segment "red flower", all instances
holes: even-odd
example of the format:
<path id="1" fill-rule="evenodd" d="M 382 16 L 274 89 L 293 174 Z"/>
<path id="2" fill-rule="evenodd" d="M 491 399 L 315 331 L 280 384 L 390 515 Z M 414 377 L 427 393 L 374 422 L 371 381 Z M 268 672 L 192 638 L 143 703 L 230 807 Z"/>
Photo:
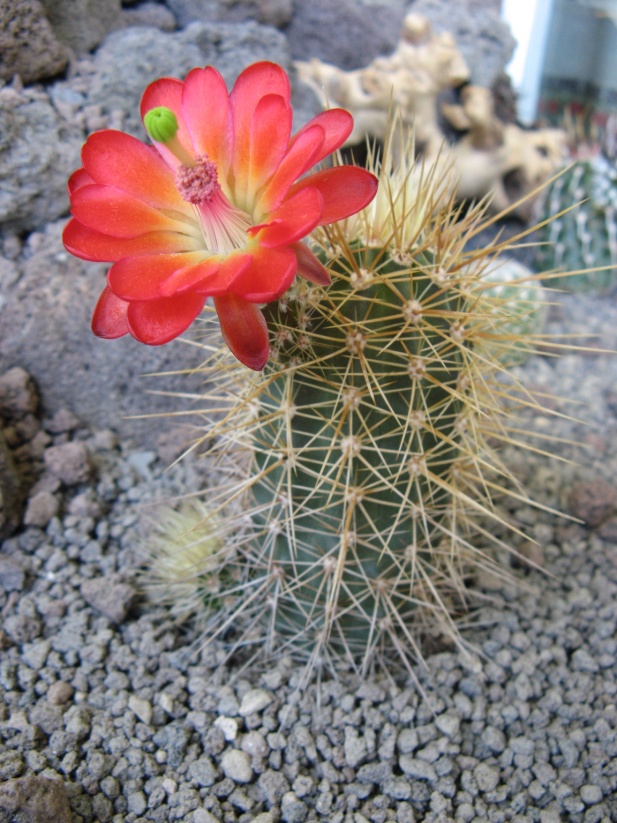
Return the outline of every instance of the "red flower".
<path id="1" fill-rule="evenodd" d="M 330 275 L 302 241 L 315 227 L 345 218 L 366 206 L 376 193 L 377 180 L 369 172 L 353 167 L 333 167 L 304 176 L 313 166 L 342 145 L 354 125 L 350 113 L 337 108 L 318 115 L 291 138 L 290 82 L 282 67 L 263 61 L 244 69 L 229 94 L 221 75 L 211 67 L 193 69 L 184 81 L 164 77 L 147 87 L 140 110 L 155 146 L 148 146 L 124 133 L 105 129 L 90 136 L 81 152 L 83 165 L 68 180 L 73 217 L 63 233 L 66 250 L 86 260 L 114 262 L 95 310 L 91 326 L 98 337 L 113 338 L 129 333 L 144 344 L 164 344 L 182 333 L 202 311 L 206 299 L 212 296 L 226 343 L 237 358 L 252 369 L 262 369 L 268 358 L 268 329 L 257 304 L 276 300 L 290 285 L 296 273 L 324 286 Z"/>

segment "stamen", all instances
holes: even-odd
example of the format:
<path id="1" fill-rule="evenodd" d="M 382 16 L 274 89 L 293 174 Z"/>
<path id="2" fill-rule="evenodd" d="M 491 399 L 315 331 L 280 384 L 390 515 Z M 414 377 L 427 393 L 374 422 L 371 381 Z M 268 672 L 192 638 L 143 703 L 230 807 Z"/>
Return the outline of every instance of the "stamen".
<path id="1" fill-rule="evenodd" d="M 216 164 L 205 155 L 195 157 L 195 164 L 191 167 L 179 166 L 176 172 L 176 185 L 181 196 L 187 201 L 196 205 L 202 205 L 212 200 L 221 187 L 218 181 L 217 169 Z"/>

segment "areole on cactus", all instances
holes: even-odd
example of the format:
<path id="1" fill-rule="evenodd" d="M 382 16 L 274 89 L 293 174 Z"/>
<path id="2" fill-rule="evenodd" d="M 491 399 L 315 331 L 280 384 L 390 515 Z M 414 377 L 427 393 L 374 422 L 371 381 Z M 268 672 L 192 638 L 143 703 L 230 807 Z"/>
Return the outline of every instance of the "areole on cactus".
<path id="1" fill-rule="evenodd" d="M 95 317 L 95 331 L 112 336 L 129 332 L 144 342 L 161 342 L 179 334 L 204 310 L 195 327 L 211 355 L 204 367 L 203 437 L 212 480 L 204 492 L 204 522 L 196 525 L 193 511 L 179 539 L 177 517 L 172 526 L 184 559 L 187 535 L 193 548 L 203 537 L 205 570 L 196 569 L 194 580 L 210 637 L 223 637 L 233 627 L 238 645 L 249 643 L 299 654 L 313 663 L 342 657 L 366 670 L 378 653 L 396 652 L 407 662 L 416 656 L 425 629 L 456 636 L 455 617 L 467 600 L 463 580 L 470 570 L 494 563 L 483 549 L 503 544 L 497 534 L 504 524 L 496 501 L 505 494 L 526 498 L 499 458 L 498 446 L 518 440 L 508 423 L 508 401 L 521 397 L 517 380 L 506 381 L 508 352 L 521 341 L 513 326 L 538 309 L 516 301 L 516 288 L 505 297 L 486 276 L 503 245 L 467 252 L 468 241 L 482 229 L 484 212 L 480 206 L 464 212 L 454 204 L 448 182 L 404 157 L 394 167 L 387 155 L 371 164 L 381 180 L 375 197 L 375 176 L 369 171 L 339 165 L 296 179 L 342 143 L 350 123 L 344 112 L 324 112 L 289 141 L 288 85 L 269 63 L 242 73 L 230 96 L 210 69 L 194 71 L 185 82 L 160 80 L 147 90 L 142 109 L 153 113 L 147 126 L 160 154 L 117 133 L 94 135 L 84 150 L 84 167 L 71 179 L 74 216 L 65 233 L 67 248 L 89 259 L 115 261 Z M 213 212 L 220 207 L 225 215 L 242 213 L 222 242 L 215 238 Z M 137 184 L 140 169 L 154 167 L 158 186 Z M 130 223 L 104 216 L 111 202 Z M 173 579 L 165 552 L 165 577 Z M 311 247 L 300 240 L 311 232 Z M 120 171 L 129 167 L 127 184 Z"/>

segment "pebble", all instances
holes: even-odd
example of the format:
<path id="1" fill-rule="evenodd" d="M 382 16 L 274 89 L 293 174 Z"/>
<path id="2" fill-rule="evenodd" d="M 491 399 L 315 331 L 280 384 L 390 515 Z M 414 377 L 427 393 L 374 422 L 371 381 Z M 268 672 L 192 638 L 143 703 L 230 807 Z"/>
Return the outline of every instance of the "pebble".
<path id="1" fill-rule="evenodd" d="M 251 764 L 251 758 L 247 753 L 237 749 L 229 749 L 223 755 L 221 761 L 221 767 L 226 777 L 239 783 L 248 783 L 254 778 L 254 773 Z"/>
<path id="2" fill-rule="evenodd" d="M 113 623 L 120 624 L 125 621 L 136 595 L 134 587 L 128 583 L 122 581 L 119 577 L 114 576 L 109 578 L 93 578 L 82 583 L 81 592 L 84 599 L 88 604 L 109 618 Z"/>
<path id="3" fill-rule="evenodd" d="M 88 480 L 91 470 L 89 453 L 84 443 L 78 441 L 74 441 L 48 447 L 44 453 L 45 465 L 51 473 L 67 486 L 73 486 Z"/>
<path id="4" fill-rule="evenodd" d="M 580 518 L 589 528 L 597 528 L 613 514 L 617 504 L 617 489 L 614 484 L 610 483 L 602 478 L 596 478 L 587 482 L 576 483 L 569 494 L 569 503 L 571 512 L 575 517 Z"/>
<path id="5" fill-rule="evenodd" d="M 151 702 L 148 700 L 131 695 L 128 701 L 128 705 L 131 710 L 141 721 L 149 726 L 152 720 L 153 710 Z"/>
<path id="6" fill-rule="evenodd" d="M 24 525 L 45 528 L 53 517 L 57 515 L 59 511 L 59 500 L 56 495 L 48 491 L 42 490 L 29 499 L 26 508 L 24 516 Z"/>
<path id="7" fill-rule="evenodd" d="M 478 787 L 481 792 L 489 792 L 495 789 L 499 783 L 499 769 L 483 762 L 478 764 L 474 770 L 474 777 Z"/>
<path id="8" fill-rule="evenodd" d="M 24 569 L 19 563 L 9 557 L 0 555 L 0 586 L 4 591 L 8 593 L 13 591 L 17 592 L 21 591 L 24 587 L 26 577 Z"/>
<path id="9" fill-rule="evenodd" d="M 259 712 L 266 708 L 274 699 L 272 694 L 264 689 L 259 688 L 249 690 L 242 699 L 239 710 L 239 714 L 243 717 Z"/>
<path id="10" fill-rule="evenodd" d="M 6 815 L 7 820 L 22 820 L 26 823 L 36 823 L 47 820 L 57 823 L 72 823 L 73 819 L 67 791 L 64 784 L 61 780 L 51 780 L 39 775 L 31 775 L 5 780 L 0 786 L 0 813 L 0 817 Z"/>
<path id="11" fill-rule="evenodd" d="M 238 732 L 238 722 L 233 718 L 222 716 L 218 716 L 214 722 L 215 727 L 219 728 L 223 734 L 226 741 L 230 742 L 236 739 Z"/>
<path id="12" fill-rule="evenodd" d="M 408 776 L 417 780 L 425 780 L 429 782 L 435 782 L 437 779 L 437 774 L 434 767 L 431 764 L 419 759 L 406 755 L 399 756 L 399 765 L 402 771 Z"/>
<path id="13" fill-rule="evenodd" d="M 603 797 L 602 789 L 597 785 L 586 784 L 580 787 L 580 797 L 583 802 L 584 803 L 589 806 L 597 804 L 601 802 Z"/>
<path id="14" fill-rule="evenodd" d="M 28 414 L 34 414 L 37 410 L 39 402 L 38 394 L 35 387 L 34 382 L 26 370 L 19 366 L 10 369 L 0 376 L 0 416 L 19 419 Z"/>

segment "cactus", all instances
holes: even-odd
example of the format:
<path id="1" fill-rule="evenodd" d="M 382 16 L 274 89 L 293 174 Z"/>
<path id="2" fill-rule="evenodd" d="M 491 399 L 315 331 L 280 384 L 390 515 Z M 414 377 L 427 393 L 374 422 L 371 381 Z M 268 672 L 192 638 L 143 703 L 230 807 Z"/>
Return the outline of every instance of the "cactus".
<path id="1" fill-rule="evenodd" d="M 467 240 L 483 228 L 484 212 L 479 206 L 462 215 L 450 196 L 447 181 L 401 161 L 396 169 L 384 159 L 377 198 L 364 212 L 314 234 L 315 251 L 333 278 L 328 288 L 297 280 L 285 295 L 263 308 L 271 336 L 271 358 L 262 373 L 247 373 L 220 343 L 214 312 L 206 323 L 204 345 L 212 353 L 202 370 L 209 389 L 204 396 L 204 440 L 214 479 L 204 494 L 232 548 L 222 563 L 229 581 L 224 607 L 209 610 L 209 635 L 222 636 L 233 625 L 239 644 L 254 642 L 303 655 L 312 665 L 344 657 L 366 669 L 378 653 L 397 652 L 406 662 L 416 658 L 425 630 L 457 637 L 455 617 L 464 610 L 467 595 L 463 581 L 470 570 L 495 566 L 489 548 L 504 545 L 496 535 L 504 524 L 496 501 L 506 493 L 527 499 L 498 457 L 498 445 L 518 439 L 508 430 L 509 403 L 521 390 L 515 378 L 506 384 L 508 355 L 522 340 L 515 329 L 524 311 L 515 284 L 504 291 L 486 278 L 503 246 L 466 252 Z"/>
<path id="2" fill-rule="evenodd" d="M 565 276 L 551 276 L 546 278 L 546 284 L 551 287 L 571 291 L 597 290 L 608 291 L 614 287 L 617 262 L 617 168 L 600 154 L 589 159 L 577 161 L 552 182 L 546 191 L 543 220 L 558 214 L 539 231 L 539 240 L 542 244 L 538 249 L 536 265 L 537 271 L 555 270 L 573 272 Z M 579 204 L 562 214 L 560 213 L 574 205 Z"/>

